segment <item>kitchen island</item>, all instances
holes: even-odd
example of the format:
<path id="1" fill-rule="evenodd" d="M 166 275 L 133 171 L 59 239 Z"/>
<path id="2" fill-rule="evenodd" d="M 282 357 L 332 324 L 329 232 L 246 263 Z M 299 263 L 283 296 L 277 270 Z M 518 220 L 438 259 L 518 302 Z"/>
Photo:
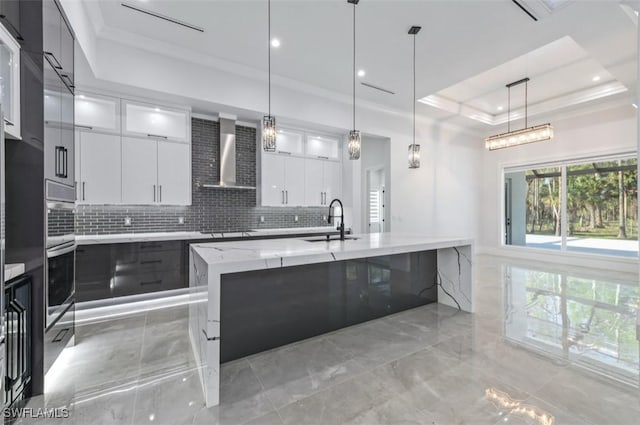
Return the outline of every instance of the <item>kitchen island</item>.
<path id="1" fill-rule="evenodd" d="M 468 239 L 429 238 L 424 236 L 390 233 L 349 235 L 345 241 L 320 238 L 304 238 L 192 244 L 190 252 L 189 279 L 190 292 L 189 333 L 208 407 L 219 404 L 220 364 L 235 359 L 383 316 L 434 302 L 442 303 L 473 313 L 473 286 L 472 241 Z"/>

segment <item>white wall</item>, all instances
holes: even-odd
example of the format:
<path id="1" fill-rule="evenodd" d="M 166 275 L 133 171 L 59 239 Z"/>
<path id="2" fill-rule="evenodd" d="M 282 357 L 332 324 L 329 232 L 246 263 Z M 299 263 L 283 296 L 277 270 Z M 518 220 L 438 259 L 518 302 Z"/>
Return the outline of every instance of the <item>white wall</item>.
<path id="1" fill-rule="evenodd" d="M 359 103 L 356 125 L 361 132 L 391 139 L 390 165 L 391 193 L 391 226 L 394 232 L 408 232 L 436 236 L 477 237 L 477 220 L 476 216 L 481 164 L 482 139 L 464 129 L 429 120 L 417 120 L 417 138 L 422 147 L 422 168 L 410 171 L 407 166 L 407 148 L 411 141 L 411 116 L 405 112 L 389 110 L 377 105 Z M 125 91 L 127 87 L 138 88 L 202 102 L 255 112 L 257 117 L 267 109 L 267 81 L 214 69 L 204 64 L 174 60 L 163 55 L 102 39 L 85 42 L 86 34 L 79 34 L 79 43 L 82 49 L 92 50 L 86 55 L 96 79 L 115 84 Z M 273 92 L 273 111 L 281 123 L 287 120 L 321 125 L 347 131 L 351 125 L 351 107 L 348 95 L 342 98 L 316 91 L 306 91 L 286 85 L 279 85 L 276 77 Z M 345 190 L 346 198 L 356 195 L 355 190 L 361 187 L 361 164 L 344 164 L 343 175 L 353 180 L 351 190 Z M 355 218 L 361 216 L 361 207 L 353 203 L 350 210 L 345 207 L 345 213 Z M 218 108 L 210 112 L 227 112 Z"/>
<path id="2" fill-rule="evenodd" d="M 479 225 L 479 245 L 484 248 L 493 249 L 501 246 L 502 237 L 503 199 L 503 185 L 501 171 L 503 167 L 554 161 L 628 152 L 635 152 L 637 140 L 636 110 L 629 105 L 605 111 L 592 113 L 559 121 L 551 121 L 555 131 L 555 138 L 548 142 L 543 142 L 495 151 L 484 151 L 482 164 L 483 170 L 483 181 L 479 214 L 481 218 Z"/>

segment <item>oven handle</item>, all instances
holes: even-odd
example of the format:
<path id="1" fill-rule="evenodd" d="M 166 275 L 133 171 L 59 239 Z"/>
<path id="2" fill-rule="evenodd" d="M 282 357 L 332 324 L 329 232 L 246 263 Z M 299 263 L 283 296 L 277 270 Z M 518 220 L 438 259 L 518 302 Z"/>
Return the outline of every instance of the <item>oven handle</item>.
<path id="1" fill-rule="evenodd" d="M 71 242 L 71 243 L 63 245 L 62 246 L 47 250 L 47 258 L 54 258 L 68 253 L 76 250 L 77 246 L 76 242 Z"/>

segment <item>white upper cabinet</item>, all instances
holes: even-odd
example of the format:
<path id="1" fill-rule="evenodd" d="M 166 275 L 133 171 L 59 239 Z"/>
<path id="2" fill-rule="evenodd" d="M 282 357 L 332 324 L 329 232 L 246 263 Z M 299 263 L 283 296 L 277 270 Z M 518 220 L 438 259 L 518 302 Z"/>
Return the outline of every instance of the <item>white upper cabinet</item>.
<path id="1" fill-rule="evenodd" d="M 276 149 L 278 153 L 286 154 L 299 155 L 304 155 L 304 133 L 285 129 L 281 129 L 283 130 L 278 130 L 277 135 Z"/>
<path id="2" fill-rule="evenodd" d="M 85 93 L 76 94 L 75 101 L 75 125 L 79 128 L 96 131 L 120 133 L 120 99 L 104 96 Z"/>
<path id="3" fill-rule="evenodd" d="M 262 182 L 261 186 L 262 201 L 262 205 L 269 206 L 300 206 L 305 205 L 305 159 L 300 157 L 292 157 L 275 154 L 264 154 L 262 161 Z"/>
<path id="4" fill-rule="evenodd" d="M 173 109 L 128 101 L 123 101 L 124 115 L 123 135 L 127 135 L 147 137 L 157 139 L 163 139 L 179 141 L 186 141 L 190 140 L 189 133 L 190 130 L 189 111 Z"/>
<path id="5" fill-rule="evenodd" d="M 305 205 L 310 206 L 322 206 L 329 205 L 332 199 L 341 197 L 341 192 L 342 181 L 341 174 L 341 162 L 329 161 L 319 159 L 305 158 Z"/>
<path id="6" fill-rule="evenodd" d="M 165 205 L 187 205 L 191 204 L 191 178 L 190 169 L 191 157 L 190 146 L 187 144 L 163 141 L 158 141 L 158 151 L 157 155 L 158 161 L 158 202 Z"/>
<path id="7" fill-rule="evenodd" d="M 324 205 L 324 195 L 323 172 L 323 165 L 324 161 L 317 159 L 306 158 L 305 161 L 305 204 L 309 206 L 317 206 Z"/>
<path id="8" fill-rule="evenodd" d="M 18 139 L 21 139 L 20 106 L 20 46 L 3 25 L 0 24 L 0 103 L 2 107 L 2 112 L 4 116 L 4 128 L 7 136 Z"/>
<path id="9" fill-rule="evenodd" d="M 79 153 L 75 155 L 79 160 L 77 169 L 78 175 L 77 193 L 78 203 L 99 204 L 116 204 L 122 201 L 121 186 L 121 143 L 120 136 L 90 132 L 76 132 L 76 146 Z"/>
<path id="10" fill-rule="evenodd" d="M 306 139 L 306 156 L 324 159 L 331 159 L 338 160 L 340 150 L 339 148 L 340 142 L 338 138 L 329 136 L 319 135 L 307 134 Z"/>
<path id="11" fill-rule="evenodd" d="M 122 202 L 126 204 L 153 204 L 158 202 L 158 192 L 157 141 L 148 139 L 122 137 Z"/>

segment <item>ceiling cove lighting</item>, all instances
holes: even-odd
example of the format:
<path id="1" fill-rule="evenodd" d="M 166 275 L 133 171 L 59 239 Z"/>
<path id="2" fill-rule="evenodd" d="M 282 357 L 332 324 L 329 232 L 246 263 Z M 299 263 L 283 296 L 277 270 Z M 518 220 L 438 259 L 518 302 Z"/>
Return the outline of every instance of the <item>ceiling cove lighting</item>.
<path id="1" fill-rule="evenodd" d="M 416 36 L 421 29 L 421 26 L 413 26 L 409 29 L 408 34 L 413 36 L 413 94 L 412 98 L 413 114 L 413 143 L 409 145 L 408 154 L 408 167 L 411 169 L 420 168 L 420 145 L 416 143 L 416 125 L 415 127 L 416 107 Z"/>
<path id="2" fill-rule="evenodd" d="M 489 150 L 495 150 L 524 144 L 544 141 L 552 139 L 554 135 L 553 128 L 549 123 L 532 127 L 527 127 L 528 123 L 528 84 L 529 78 L 525 78 L 506 85 L 508 89 L 508 131 L 505 133 L 489 137 L 485 141 L 485 147 Z M 518 130 L 511 131 L 510 126 L 510 98 L 511 88 L 524 83 L 525 85 L 525 128 Z"/>
<path id="3" fill-rule="evenodd" d="M 352 72 L 353 86 L 353 110 L 352 114 L 353 122 L 353 127 L 349 134 L 347 146 L 350 160 L 359 160 L 361 153 L 361 134 L 359 130 L 356 130 L 356 119 L 355 121 L 356 111 L 355 97 L 356 89 L 356 7 L 360 0 L 347 0 L 348 3 L 353 4 L 353 68 Z"/>
<path id="4" fill-rule="evenodd" d="M 263 150 L 267 152 L 275 152 L 276 148 L 276 140 L 277 136 L 275 115 L 274 117 L 271 113 L 271 48 L 272 44 L 271 33 L 271 0 L 268 0 L 268 76 L 268 115 L 263 116 L 262 129 L 262 138 Z"/>

